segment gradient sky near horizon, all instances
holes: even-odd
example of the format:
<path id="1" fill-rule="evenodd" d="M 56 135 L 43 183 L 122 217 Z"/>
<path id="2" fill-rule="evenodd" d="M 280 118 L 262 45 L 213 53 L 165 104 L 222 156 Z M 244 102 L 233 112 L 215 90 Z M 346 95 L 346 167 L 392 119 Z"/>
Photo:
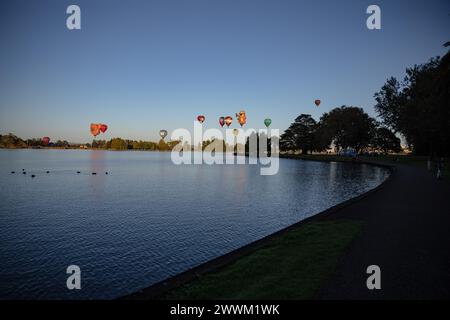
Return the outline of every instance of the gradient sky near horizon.
<path id="1" fill-rule="evenodd" d="M 89 125 L 92 121 L 107 123 L 111 129 L 101 139 L 120 137 L 135 139 L 156 140 L 160 129 L 191 128 L 197 115 L 206 115 L 205 128 L 218 127 L 218 116 L 233 115 L 241 109 L 247 110 L 248 127 L 261 128 L 265 117 L 273 118 L 272 126 L 284 131 L 299 113 L 307 113 L 318 119 L 322 113 L 344 104 L 363 107 L 370 115 L 375 116 L 373 95 L 391 75 L 402 78 L 407 67 L 425 62 L 432 57 L 446 53 L 443 43 L 450 40 L 450 0 L 413 1 L 401 0 L 378 1 L 350 0 L 337 1 L 237 0 L 180 0 L 136 1 L 65 0 L 43 1 L 6 0 L 0 3 L 0 134 L 11 132 L 23 138 L 49 136 L 54 140 L 63 139 L 75 142 L 90 142 Z M 71 3 L 81 6 L 82 30 L 69 31 L 66 27 L 66 9 Z M 372 4 L 380 5 L 382 15 L 382 29 L 374 31 L 366 29 L 366 8 Z M 323 101 L 318 109 L 314 104 L 315 98 Z"/>

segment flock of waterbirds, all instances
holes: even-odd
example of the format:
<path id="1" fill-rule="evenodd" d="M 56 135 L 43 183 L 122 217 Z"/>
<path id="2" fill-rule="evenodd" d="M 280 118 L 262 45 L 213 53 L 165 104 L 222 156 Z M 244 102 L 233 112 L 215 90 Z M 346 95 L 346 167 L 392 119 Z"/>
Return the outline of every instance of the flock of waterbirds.
<path id="1" fill-rule="evenodd" d="M 23 168 L 21 173 L 24 175 L 27 175 L 27 171 L 24 169 Z M 30 174 L 31 178 L 35 178 L 36 176 L 36 174 Z M 91 172 L 91 175 L 97 175 L 97 172 Z M 50 171 L 48 170 L 44 172 L 47 174 L 50 174 Z M 11 174 L 16 174 L 16 171 L 11 171 Z M 81 174 L 81 171 L 76 171 L 77 174 Z M 110 173 L 108 172 L 103 173 L 106 175 L 107 175 Z"/>

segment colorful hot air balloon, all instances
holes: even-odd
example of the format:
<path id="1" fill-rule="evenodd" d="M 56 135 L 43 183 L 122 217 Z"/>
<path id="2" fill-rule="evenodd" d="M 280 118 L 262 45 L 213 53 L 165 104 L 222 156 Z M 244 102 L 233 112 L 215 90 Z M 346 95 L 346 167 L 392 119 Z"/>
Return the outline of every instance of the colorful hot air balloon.
<path id="1" fill-rule="evenodd" d="M 241 110 L 238 114 L 237 112 L 236 115 L 237 120 L 241 126 L 241 127 L 245 125 L 246 123 L 246 115 L 245 111 Z"/>
<path id="2" fill-rule="evenodd" d="M 42 141 L 44 145 L 48 145 L 50 142 L 50 138 L 48 137 L 44 137 L 43 136 Z"/>
<path id="3" fill-rule="evenodd" d="M 232 124 L 233 120 L 234 119 L 230 116 L 226 116 L 228 117 L 225 117 L 225 123 L 227 126 L 228 127 Z"/>
<path id="4" fill-rule="evenodd" d="M 106 124 L 100 124 L 100 130 L 103 134 L 104 133 L 107 131 L 108 127 Z"/>
<path id="5" fill-rule="evenodd" d="M 93 124 L 93 122 L 90 126 L 90 130 L 91 134 L 95 137 L 100 134 L 101 130 L 100 132 L 100 125 L 98 124 Z"/>
<path id="6" fill-rule="evenodd" d="M 203 123 L 205 120 L 205 116 L 201 115 L 200 114 L 197 118 L 197 120 L 201 123 Z"/>
<path id="7" fill-rule="evenodd" d="M 321 100 L 317 100 L 319 99 L 315 100 L 315 104 L 317 107 L 321 104 Z"/>
<path id="8" fill-rule="evenodd" d="M 166 136 L 167 136 L 168 132 L 167 130 L 160 130 L 159 134 L 163 140 Z"/>
<path id="9" fill-rule="evenodd" d="M 223 127 L 225 123 L 225 116 L 224 118 L 223 116 L 219 118 L 219 123 L 221 127 Z"/>
<path id="10" fill-rule="evenodd" d="M 270 118 L 268 118 L 264 120 L 264 123 L 267 128 L 271 125 L 272 121 Z"/>

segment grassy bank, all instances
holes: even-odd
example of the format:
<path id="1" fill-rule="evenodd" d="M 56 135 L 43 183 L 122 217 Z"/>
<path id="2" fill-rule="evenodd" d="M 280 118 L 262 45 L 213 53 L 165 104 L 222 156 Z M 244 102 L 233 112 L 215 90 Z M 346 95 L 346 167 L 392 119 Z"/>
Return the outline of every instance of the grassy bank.
<path id="1" fill-rule="evenodd" d="M 370 161 L 377 162 L 387 164 L 403 164 L 416 166 L 426 168 L 427 166 L 428 157 L 424 156 L 400 155 L 382 155 L 374 157 L 364 156 L 359 156 L 355 159 L 348 157 L 339 156 L 335 155 L 317 154 L 311 155 L 283 155 L 282 157 L 297 159 L 309 160 L 322 161 L 336 161 L 347 162 Z M 443 168 L 443 175 L 446 179 L 450 179 L 450 159 L 444 159 Z M 434 174 L 437 172 L 433 164 L 431 173 Z"/>
<path id="2" fill-rule="evenodd" d="M 159 298 L 166 299 L 304 299 L 313 298 L 325 280 L 331 276 L 340 257 L 345 249 L 361 229 L 361 223 L 354 221 L 329 221 L 327 222 L 310 222 L 270 241 L 267 245 L 219 270 L 205 275 L 192 282 L 168 292 Z"/>

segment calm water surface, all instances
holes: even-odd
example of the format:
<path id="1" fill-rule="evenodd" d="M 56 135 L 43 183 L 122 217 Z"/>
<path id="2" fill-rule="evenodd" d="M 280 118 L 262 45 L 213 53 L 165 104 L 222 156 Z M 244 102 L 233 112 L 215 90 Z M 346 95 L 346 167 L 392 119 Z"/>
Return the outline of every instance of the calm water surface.
<path id="1" fill-rule="evenodd" d="M 375 187 L 388 177 L 387 170 L 373 166 L 280 159 L 280 172 L 273 176 L 261 176 L 257 165 L 172 165 L 169 153 L 54 150 L 0 150 L 0 298 L 61 299 L 115 298 L 133 292 L 258 239 Z M 66 268 L 73 264 L 80 266 L 82 274 L 82 290 L 69 291 L 66 287 Z M 20 174 L 23 168 L 27 171 L 27 175 Z"/>

